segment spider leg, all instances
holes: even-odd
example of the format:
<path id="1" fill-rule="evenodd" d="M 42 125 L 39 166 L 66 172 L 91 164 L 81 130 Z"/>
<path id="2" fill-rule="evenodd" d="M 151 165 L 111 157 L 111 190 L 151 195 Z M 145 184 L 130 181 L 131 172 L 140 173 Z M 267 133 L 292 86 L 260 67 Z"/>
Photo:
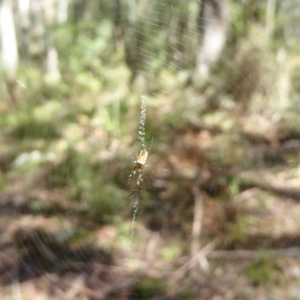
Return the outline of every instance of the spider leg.
<path id="1" fill-rule="evenodd" d="M 153 141 L 153 137 L 152 136 L 148 152 L 145 148 L 140 149 L 137 160 L 135 162 L 135 167 L 131 173 L 128 178 L 127 185 L 129 193 L 128 197 L 132 196 L 136 192 L 140 193 L 140 192 L 142 188 L 143 177 L 145 169 L 147 166 L 146 164 L 150 149 Z M 132 190 L 131 187 L 131 178 L 136 175 L 134 174 L 138 174 L 137 178 L 136 179 L 135 185 Z"/>
<path id="2" fill-rule="evenodd" d="M 130 190 L 130 185 L 132 177 L 136 174 L 136 170 L 133 170 L 130 174 L 128 178 L 127 185 L 129 192 Z"/>
<path id="3" fill-rule="evenodd" d="M 131 193 L 126 197 L 131 197 L 134 193 L 135 195 L 135 193 L 137 190 L 137 186 L 136 184 L 132 190 L 129 189 L 129 193 Z"/>
<path id="4" fill-rule="evenodd" d="M 142 182 L 143 180 L 144 168 L 141 173 L 140 171 L 137 179 L 136 184 L 131 192 L 129 187 L 129 190 L 130 194 L 126 197 L 129 197 L 136 193 L 140 193 L 140 192 L 142 188 Z M 132 176 L 137 173 L 135 170 L 133 174 L 132 172 Z"/>

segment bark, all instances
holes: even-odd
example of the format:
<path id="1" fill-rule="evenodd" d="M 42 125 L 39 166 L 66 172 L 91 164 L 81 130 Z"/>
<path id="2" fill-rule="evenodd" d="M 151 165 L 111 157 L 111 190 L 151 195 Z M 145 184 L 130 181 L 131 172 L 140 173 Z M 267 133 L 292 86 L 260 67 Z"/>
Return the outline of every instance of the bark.
<path id="1" fill-rule="evenodd" d="M 29 59 L 29 55 L 28 42 L 30 34 L 31 23 L 30 14 L 31 0 L 18 0 L 17 15 L 18 20 L 17 25 L 17 38 L 19 46 L 19 53 L 21 60 L 24 60 Z"/>
<path id="2" fill-rule="evenodd" d="M 44 57 L 45 53 L 46 44 L 45 35 L 46 28 L 45 27 L 45 21 L 43 7 L 43 1 L 41 0 L 36 0 L 31 2 L 30 11 L 30 18 L 31 24 L 30 28 L 29 39 L 27 42 L 27 46 L 29 53 L 30 56 L 34 56 L 40 59 Z"/>
<path id="3" fill-rule="evenodd" d="M 45 44 L 45 78 L 49 83 L 53 83 L 59 81 L 61 77 L 59 66 L 59 59 L 57 50 L 53 44 L 50 31 L 46 31 L 45 34 L 46 43 Z M 45 24 L 47 27 L 51 27 L 57 23 L 58 19 L 57 0 L 48 0 L 43 3 L 44 7 L 45 19 Z"/>
<path id="4" fill-rule="evenodd" d="M 269 0 L 267 1 L 266 12 L 266 32 L 268 37 L 271 38 L 272 38 L 274 30 L 275 24 L 275 16 L 276 4 L 276 0 Z"/>
<path id="5" fill-rule="evenodd" d="M 124 35 L 122 25 L 122 9 L 120 0 L 115 0 L 115 6 L 114 29 L 114 33 L 116 48 L 118 52 L 123 52 L 124 50 Z"/>
<path id="6" fill-rule="evenodd" d="M 200 12 L 199 24 L 200 32 L 202 39 L 197 52 L 196 57 L 196 70 L 194 78 L 194 83 L 196 86 L 200 86 L 202 81 L 206 79 L 209 73 L 210 68 L 218 61 L 226 40 L 227 33 L 229 21 L 229 7 L 228 0 L 203 0 Z"/>
<path id="7" fill-rule="evenodd" d="M 61 24 L 63 24 L 67 22 L 68 20 L 68 11 L 69 1 L 67 0 L 58 0 L 58 22 Z"/>
<path id="8" fill-rule="evenodd" d="M 4 78 L 6 85 L 7 90 L 9 94 L 11 103 L 15 105 L 16 103 L 15 87 L 17 72 L 19 60 L 17 45 L 16 31 L 15 26 L 12 9 L 12 4 L 10 0 L 2 0 L 0 3 L 0 31 L 1 53 L 1 67 Z"/>

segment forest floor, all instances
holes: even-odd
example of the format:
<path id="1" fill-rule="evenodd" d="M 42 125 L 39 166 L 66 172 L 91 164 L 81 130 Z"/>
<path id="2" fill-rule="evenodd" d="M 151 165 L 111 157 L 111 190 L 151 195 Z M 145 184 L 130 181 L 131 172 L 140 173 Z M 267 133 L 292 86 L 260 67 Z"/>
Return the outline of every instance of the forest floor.
<path id="1" fill-rule="evenodd" d="M 227 155 L 236 157 L 240 146 L 232 147 L 232 134 L 228 138 L 221 129 L 187 126 L 169 132 L 168 148 L 162 152 L 153 150 L 146 176 L 152 184 L 147 193 L 141 193 L 140 205 L 142 217 L 137 216 L 134 238 L 130 240 L 131 208 L 126 208 L 124 214 L 128 217 L 115 223 L 99 225 L 88 218 L 90 213 L 68 201 L 68 188 L 57 187 L 51 188 L 48 183 L 53 171 L 52 167 L 44 167 L 26 174 L 7 175 L 7 187 L 1 194 L 0 227 L 0 263 L 1 299 L 105 299 L 299 299 L 300 258 L 300 167 L 293 162 L 298 161 L 300 138 L 287 136 L 278 139 L 275 144 L 260 133 L 238 133 L 252 145 L 244 147 L 243 154 L 255 161 L 254 168 L 237 165 L 230 159 L 213 164 L 209 155 L 212 147 L 218 147 L 224 140 L 228 141 Z M 200 241 L 196 242 L 196 251 L 192 257 L 188 254 L 195 240 L 190 234 L 195 213 L 194 200 L 200 196 L 201 206 L 200 222 L 202 230 L 199 234 Z M 131 247 L 130 253 L 126 252 Z"/>

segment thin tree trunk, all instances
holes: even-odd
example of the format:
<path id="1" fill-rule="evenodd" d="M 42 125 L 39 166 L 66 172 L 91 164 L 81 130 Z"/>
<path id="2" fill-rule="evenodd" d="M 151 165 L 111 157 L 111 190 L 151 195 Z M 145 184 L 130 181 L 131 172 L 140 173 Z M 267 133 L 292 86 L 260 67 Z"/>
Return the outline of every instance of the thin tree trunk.
<path id="1" fill-rule="evenodd" d="M 18 20 L 17 25 L 17 39 L 19 43 L 19 50 L 20 58 L 22 61 L 28 59 L 29 59 L 29 53 L 28 42 L 30 33 L 31 23 L 30 14 L 31 0 L 18 0 L 17 15 Z"/>
<path id="2" fill-rule="evenodd" d="M 68 20 L 68 7 L 69 5 L 68 0 L 58 0 L 58 22 L 61 24 L 63 24 L 67 22 Z"/>
<path id="3" fill-rule="evenodd" d="M 269 0 L 267 1 L 266 14 L 266 32 L 268 37 L 271 38 L 273 34 L 275 23 L 275 14 L 276 4 L 276 0 Z"/>
<path id="4" fill-rule="evenodd" d="M 229 15 L 228 0 L 204 0 L 201 7 L 200 14 L 199 24 L 200 32 L 202 40 L 199 46 L 196 56 L 196 70 L 194 78 L 194 83 L 196 87 L 200 87 L 202 83 L 207 77 L 210 69 L 218 60 L 226 40 L 229 21 Z"/>
<path id="5" fill-rule="evenodd" d="M 114 27 L 114 31 L 115 41 L 116 47 L 118 52 L 124 52 L 124 35 L 122 25 L 122 9 L 120 0 L 115 0 L 115 10 Z"/>
<path id="6" fill-rule="evenodd" d="M 45 46 L 45 78 L 49 83 L 53 83 L 59 81 L 61 77 L 59 66 L 58 52 L 52 42 L 51 35 L 50 33 L 46 31 L 45 34 L 46 41 Z M 58 21 L 58 9 L 57 11 L 58 4 L 57 0 L 48 0 L 44 2 L 45 22 L 48 28 L 52 26 Z"/>
<path id="7" fill-rule="evenodd" d="M 0 3 L 0 29 L 1 51 L 1 67 L 4 78 L 6 83 L 6 87 L 9 95 L 11 104 L 15 105 L 17 104 L 16 93 L 16 79 L 19 61 L 15 26 L 12 9 L 12 5 L 11 0 L 2 0 Z"/>

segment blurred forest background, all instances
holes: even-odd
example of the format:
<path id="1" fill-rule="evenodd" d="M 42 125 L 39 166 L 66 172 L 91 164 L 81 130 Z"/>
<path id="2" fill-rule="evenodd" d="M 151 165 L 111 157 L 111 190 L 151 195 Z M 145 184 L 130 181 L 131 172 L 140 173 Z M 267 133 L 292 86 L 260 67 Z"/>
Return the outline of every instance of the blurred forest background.
<path id="1" fill-rule="evenodd" d="M 0 62 L 2 79 L 0 83 L 0 289 L 1 299 L 99 299 L 300 299 L 300 171 L 299 158 L 300 136 L 300 8 L 298 0 L 187 0 L 183 1 L 157 0 L 0 0 Z M 129 196 L 127 184 L 140 148 L 139 132 L 142 96 L 146 101 L 145 141 L 147 150 L 151 147 L 143 178 L 142 191 Z M 135 224 L 132 220 L 133 204 L 139 200 Z"/>

